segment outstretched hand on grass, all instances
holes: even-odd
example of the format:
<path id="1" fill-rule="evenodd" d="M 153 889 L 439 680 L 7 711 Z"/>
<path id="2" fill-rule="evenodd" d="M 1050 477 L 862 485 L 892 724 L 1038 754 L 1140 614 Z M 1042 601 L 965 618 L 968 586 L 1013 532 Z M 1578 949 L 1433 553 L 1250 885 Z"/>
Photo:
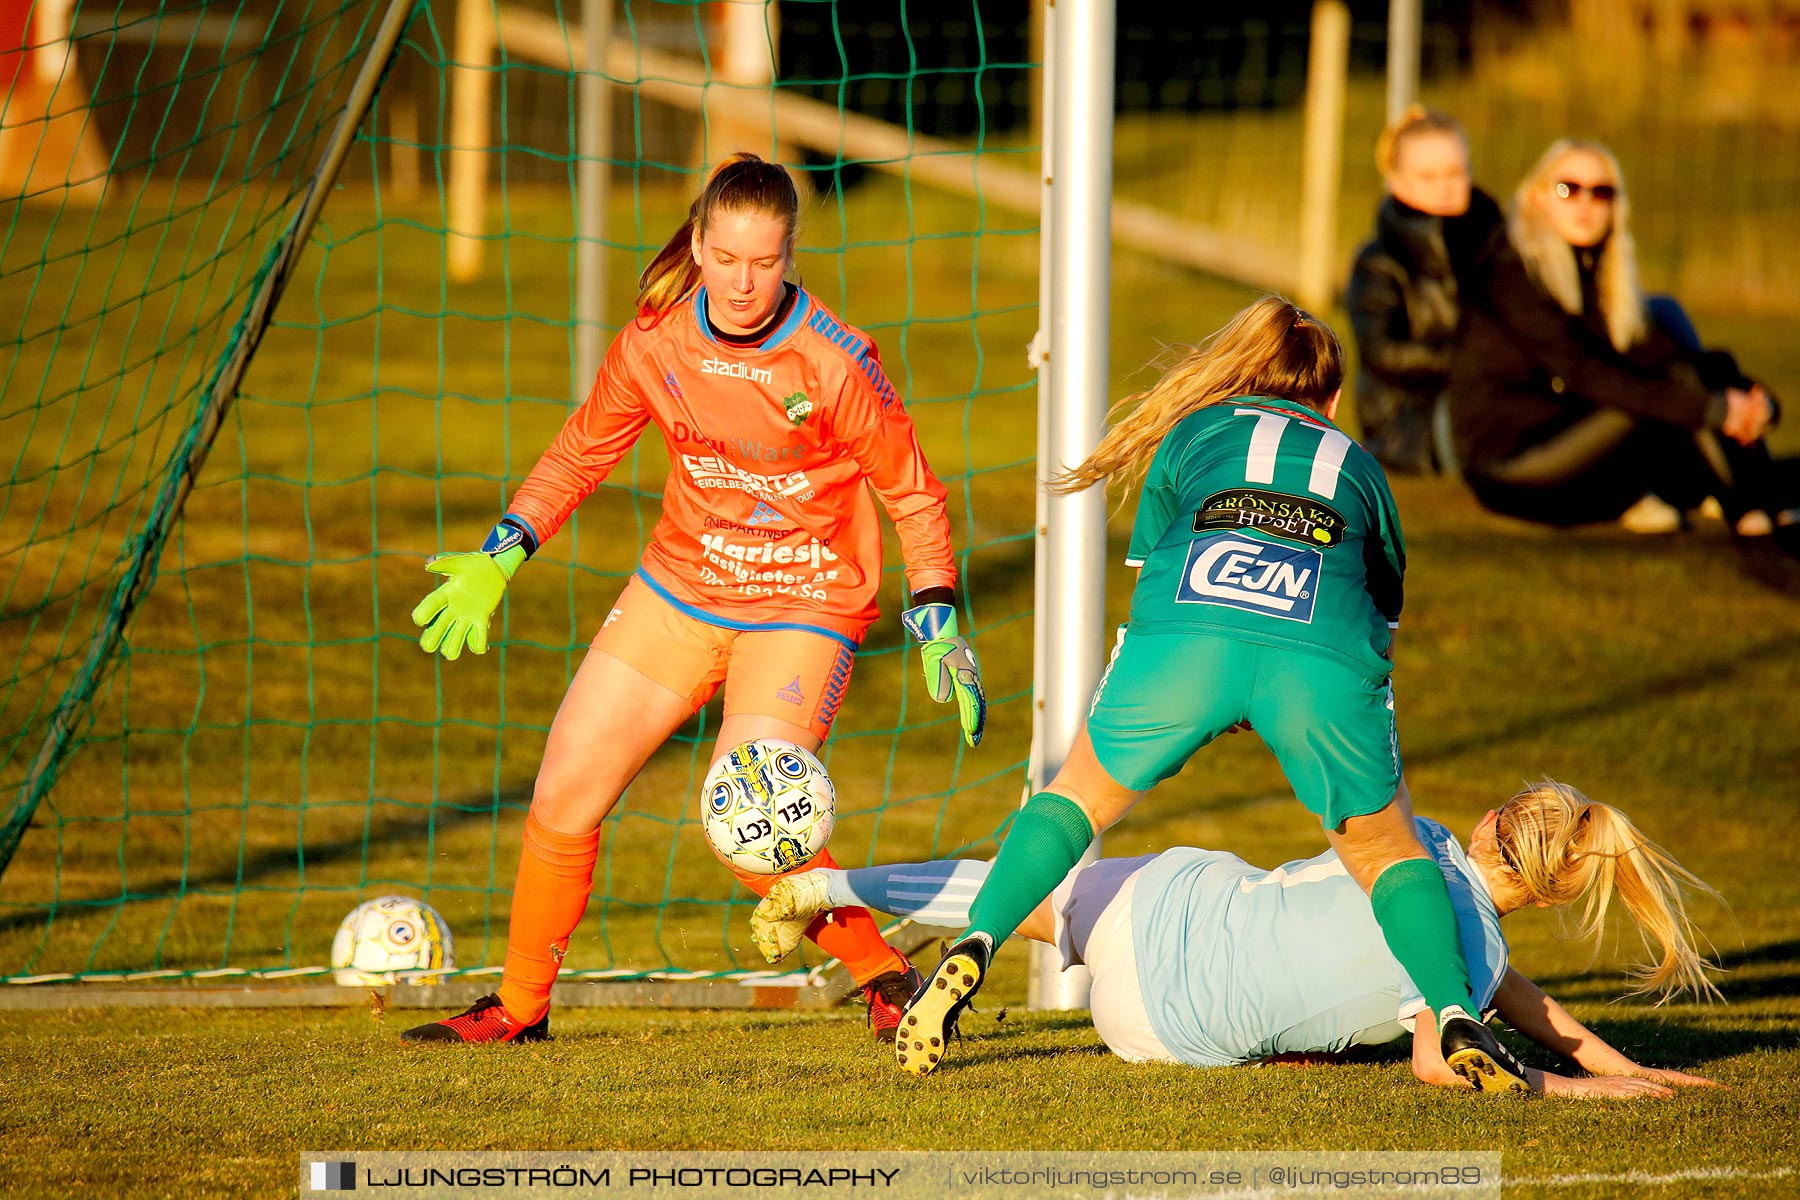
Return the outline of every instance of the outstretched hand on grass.
<path id="1" fill-rule="evenodd" d="M 1545 1073 L 1542 1088 L 1544 1095 L 1597 1099 L 1612 1099 L 1671 1098 L 1674 1094 L 1673 1090 L 1653 1081 L 1635 1076 L 1610 1076 L 1587 1078 L 1571 1078 Z"/>
<path id="2" fill-rule="evenodd" d="M 1727 1086 L 1707 1078 L 1669 1069 L 1650 1068 L 1634 1063 L 1630 1071 L 1618 1074 L 1641 1078 L 1672 1087 L 1698 1087 L 1728 1090 Z"/>

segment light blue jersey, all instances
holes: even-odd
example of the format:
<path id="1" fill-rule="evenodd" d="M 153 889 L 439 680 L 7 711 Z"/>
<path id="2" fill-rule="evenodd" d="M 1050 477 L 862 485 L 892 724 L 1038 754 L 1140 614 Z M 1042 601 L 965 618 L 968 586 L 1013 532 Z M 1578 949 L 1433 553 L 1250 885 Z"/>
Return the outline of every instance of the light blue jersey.
<path id="1" fill-rule="evenodd" d="M 1075 870 L 1059 911 L 1058 940 L 1066 962 L 1075 962 L 1125 882 L 1132 880 L 1131 928 L 1138 986 L 1150 1025 L 1163 1047 L 1179 1061 L 1200 1066 L 1233 1065 L 1284 1053 L 1331 1052 L 1400 1039 L 1427 1004 L 1387 947 L 1367 899 L 1333 851 L 1266 871 L 1226 852 L 1176 847 L 1155 856 L 1100 860 Z M 979 860 L 942 860 L 824 873 L 831 906 L 865 906 L 952 927 L 967 924 L 968 908 L 993 864 Z M 1417 818 L 1416 833 L 1443 873 L 1457 919 L 1476 1004 L 1486 1010 L 1507 968 L 1507 950 L 1494 904 L 1454 836 L 1435 821 Z"/>
<path id="2" fill-rule="evenodd" d="M 1284 1053 L 1341 1051 L 1357 1045 L 1384 1043 L 1402 1037 L 1425 1002 L 1388 948 L 1367 899 L 1333 851 L 1266 871 L 1226 852 L 1179 848 L 1160 853 L 1139 873 L 1132 900 L 1133 934 L 1140 988 L 1150 1023 L 1161 1043 L 1180 1061 L 1212 1067 L 1249 1062 Z M 1441 824 L 1419 817 L 1416 832 L 1445 874 L 1471 975 L 1471 992 L 1478 1005 L 1487 1009 L 1508 964 L 1496 908 L 1454 837 Z"/>

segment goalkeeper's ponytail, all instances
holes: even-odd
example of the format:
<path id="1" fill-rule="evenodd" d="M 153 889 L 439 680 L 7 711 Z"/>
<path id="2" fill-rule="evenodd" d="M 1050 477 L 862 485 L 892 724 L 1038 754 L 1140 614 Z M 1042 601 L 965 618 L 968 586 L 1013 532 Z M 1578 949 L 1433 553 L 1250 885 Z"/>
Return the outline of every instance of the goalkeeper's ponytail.
<path id="1" fill-rule="evenodd" d="M 785 227 L 784 255 L 791 264 L 798 227 L 799 200 L 792 178 L 784 168 L 746 151 L 727 156 L 709 175 L 706 184 L 691 205 L 687 219 L 640 275 L 636 308 L 641 318 L 655 318 L 666 312 L 695 287 L 701 275 L 692 250 L 694 231 L 705 231 L 716 212 L 757 213 L 781 221 Z"/>

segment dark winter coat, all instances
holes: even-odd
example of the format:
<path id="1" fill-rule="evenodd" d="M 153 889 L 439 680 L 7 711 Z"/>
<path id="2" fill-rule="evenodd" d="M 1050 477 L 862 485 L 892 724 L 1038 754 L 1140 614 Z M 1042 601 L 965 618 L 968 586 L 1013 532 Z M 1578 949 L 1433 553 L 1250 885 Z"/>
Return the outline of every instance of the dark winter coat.
<path id="1" fill-rule="evenodd" d="M 1359 249 L 1345 297 L 1360 356 L 1354 396 L 1365 445 L 1387 464 L 1418 469 L 1429 466 L 1430 413 L 1447 380 L 1460 317 L 1460 276 L 1486 254 L 1504 227 L 1499 209 L 1490 197 L 1476 189 L 1468 212 L 1457 218 L 1441 218 L 1416 210 L 1388 195 L 1378 210 L 1374 237 Z"/>
<path id="2" fill-rule="evenodd" d="M 1551 438 L 1597 410 L 1609 409 L 1691 430 L 1717 429 L 1725 418 L 1724 388 L 1752 386 L 1728 353 L 1684 350 L 1666 330 L 1652 324 L 1645 338 L 1622 354 L 1612 346 L 1599 307 L 1591 253 L 1582 255 L 1583 315 L 1571 316 L 1533 279 L 1511 242 L 1501 238 L 1485 261 L 1464 280 L 1463 317 L 1452 358 L 1447 391 L 1458 457 L 1466 474 L 1478 475 Z"/>

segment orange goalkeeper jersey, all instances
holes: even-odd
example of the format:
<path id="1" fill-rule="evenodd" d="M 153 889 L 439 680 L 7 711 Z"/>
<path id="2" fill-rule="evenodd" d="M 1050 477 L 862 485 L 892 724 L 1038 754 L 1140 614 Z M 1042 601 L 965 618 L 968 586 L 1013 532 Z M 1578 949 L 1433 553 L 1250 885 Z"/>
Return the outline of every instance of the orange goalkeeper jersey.
<path id="1" fill-rule="evenodd" d="M 541 546 L 593 491 L 652 421 L 665 437 L 671 461 L 660 518 L 640 561 L 638 575 L 669 602 L 701 620 L 733 628 L 809 628 L 854 645 L 878 615 L 876 601 L 882 558 L 880 529 L 870 491 L 878 495 L 898 530 L 909 588 L 915 592 L 956 582 L 943 487 L 927 465 L 904 405 L 882 370 L 874 343 L 799 288 L 788 317 L 757 347 L 741 347 L 717 340 L 704 316 L 705 292 L 699 288 L 651 327 L 631 323 L 614 339 L 587 399 L 575 410 L 513 498 L 508 512 L 528 523 Z"/>

